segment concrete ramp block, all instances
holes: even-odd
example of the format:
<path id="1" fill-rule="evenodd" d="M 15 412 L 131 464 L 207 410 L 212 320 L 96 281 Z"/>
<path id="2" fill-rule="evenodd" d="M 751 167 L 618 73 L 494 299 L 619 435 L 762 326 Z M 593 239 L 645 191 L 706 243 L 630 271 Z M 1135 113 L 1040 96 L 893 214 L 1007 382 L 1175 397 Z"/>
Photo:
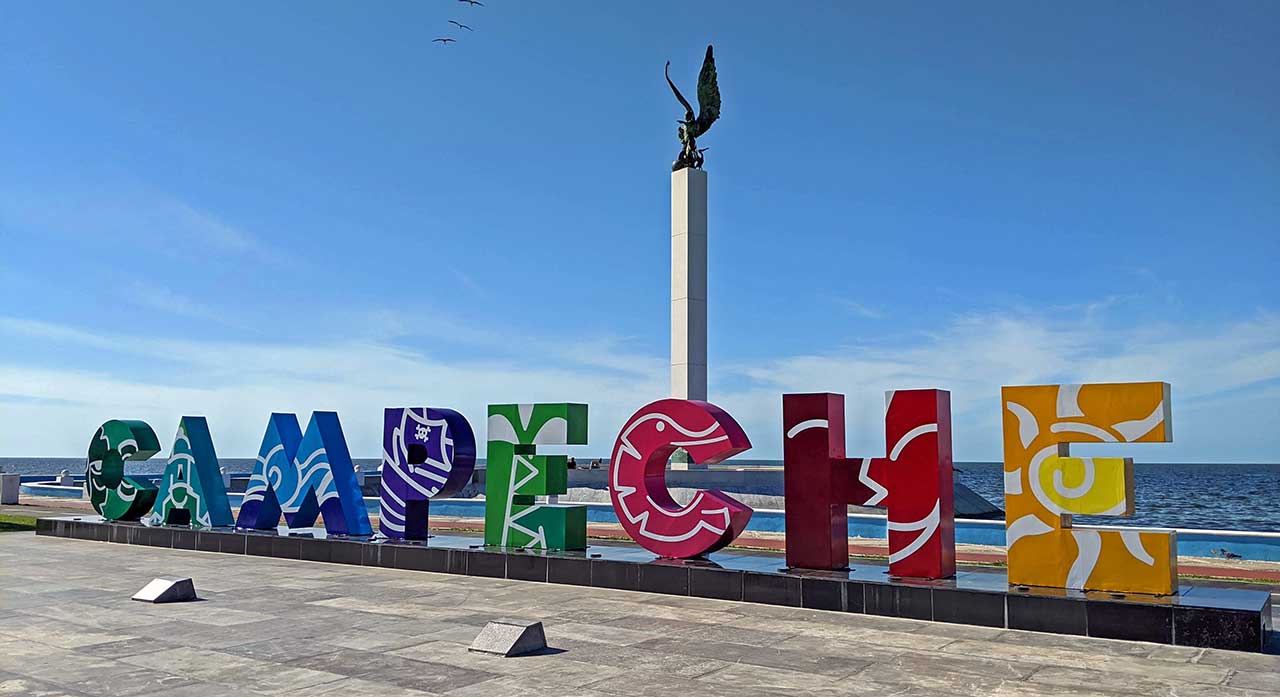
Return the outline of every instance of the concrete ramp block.
<path id="1" fill-rule="evenodd" d="M 132 600 L 155 603 L 183 602 L 197 599 L 192 578 L 170 577 L 159 577 L 151 581 L 132 597 Z"/>
<path id="2" fill-rule="evenodd" d="M 518 656 L 547 648 L 542 622 L 502 619 L 488 622 L 468 649 L 470 651 L 506 657 Z"/>

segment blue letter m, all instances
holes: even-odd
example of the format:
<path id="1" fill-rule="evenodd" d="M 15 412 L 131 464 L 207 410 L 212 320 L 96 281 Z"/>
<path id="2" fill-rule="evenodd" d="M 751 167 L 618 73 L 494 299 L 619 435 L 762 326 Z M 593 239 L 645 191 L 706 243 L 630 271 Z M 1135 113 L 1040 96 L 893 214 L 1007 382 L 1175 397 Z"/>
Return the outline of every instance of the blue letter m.
<path id="1" fill-rule="evenodd" d="M 276 529 L 282 512 L 289 528 L 314 527 L 318 515 L 322 515 L 326 532 L 331 535 L 372 535 L 372 528 L 337 414 L 333 412 L 313 412 L 306 433 L 302 434 L 295 414 L 272 413 L 236 522 L 237 527 L 264 530 Z"/>

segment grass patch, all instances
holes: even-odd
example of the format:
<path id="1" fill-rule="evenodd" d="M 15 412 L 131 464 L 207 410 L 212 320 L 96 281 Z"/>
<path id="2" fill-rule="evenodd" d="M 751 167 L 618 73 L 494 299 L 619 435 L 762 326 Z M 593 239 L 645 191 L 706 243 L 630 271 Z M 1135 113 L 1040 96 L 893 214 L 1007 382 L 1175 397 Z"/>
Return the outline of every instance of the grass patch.
<path id="1" fill-rule="evenodd" d="M 36 518 L 28 516 L 8 515 L 0 514 L 0 532 L 27 531 L 31 531 L 36 529 Z"/>

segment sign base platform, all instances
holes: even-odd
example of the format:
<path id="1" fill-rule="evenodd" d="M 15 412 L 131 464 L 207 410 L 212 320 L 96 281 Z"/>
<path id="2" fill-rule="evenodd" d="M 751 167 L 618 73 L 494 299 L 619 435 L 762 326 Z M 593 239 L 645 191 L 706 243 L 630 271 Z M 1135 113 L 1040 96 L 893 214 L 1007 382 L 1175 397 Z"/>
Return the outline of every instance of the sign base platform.
<path id="1" fill-rule="evenodd" d="M 592 545 L 584 552 L 533 552 L 509 548 L 485 548 L 481 538 L 440 534 L 425 542 L 391 542 L 383 539 L 326 537 L 322 529 L 281 534 L 221 528 L 198 530 L 179 527 L 154 527 L 105 520 L 96 516 L 41 518 L 37 523 L 37 535 L 172 548 L 609 588 L 1034 631 L 1256 652 L 1262 651 L 1272 630 L 1272 599 L 1266 591 L 1183 585 L 1176 596 L 1151 596 L 1009 586 L 1003 569 L 961 571 L 954 579 L 924 581 L 890 578 L 886 565 L 859 561 L 843 572 L 785 569 L 781 555 L 728 551 L 714 553 L 704 560 L 662 560 L 640 547 L 627 544 Z"/>

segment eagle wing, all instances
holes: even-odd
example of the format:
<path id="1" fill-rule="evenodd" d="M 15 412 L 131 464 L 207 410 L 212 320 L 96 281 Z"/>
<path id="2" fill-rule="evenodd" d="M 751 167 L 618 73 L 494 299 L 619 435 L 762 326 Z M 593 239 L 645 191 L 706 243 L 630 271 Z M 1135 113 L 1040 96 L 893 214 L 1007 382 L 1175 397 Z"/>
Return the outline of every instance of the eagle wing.
<path id="1" fill-rule="evenodd" d="M 699 76 L 697 87 L 697 97 L 699 104 L 699 111 L 696 123 L 697 136 L 707 131 L 720 116 L 721 100 L 717 80 L 717 76 L 712 46 L 708 45 L 706 55 Z"/>
<path id="2" fill-rule="evenodd" d="M 666 79 L 673 93 L 677 99 L 684 107 L 686 111 L 686 121 L 692 121 L 694 118 L 694 113 L 691 105 L 683 96 L 670 78 L 669 73 L 670 62 L 667 61 L 665 71 Z"/>

